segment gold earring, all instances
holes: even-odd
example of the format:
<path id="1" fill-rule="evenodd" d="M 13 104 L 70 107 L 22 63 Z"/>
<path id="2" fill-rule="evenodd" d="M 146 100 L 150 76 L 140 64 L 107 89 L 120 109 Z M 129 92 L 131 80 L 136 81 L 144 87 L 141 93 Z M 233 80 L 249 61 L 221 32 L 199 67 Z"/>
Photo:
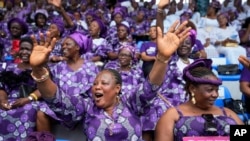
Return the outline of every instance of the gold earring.
<path id="1" fill-rule="evenodd" d="M 196 100 L 195 99 L 193 91 L 191 94 L 192 97 L 191 100 L 193 104 L 196 104 Z"/>

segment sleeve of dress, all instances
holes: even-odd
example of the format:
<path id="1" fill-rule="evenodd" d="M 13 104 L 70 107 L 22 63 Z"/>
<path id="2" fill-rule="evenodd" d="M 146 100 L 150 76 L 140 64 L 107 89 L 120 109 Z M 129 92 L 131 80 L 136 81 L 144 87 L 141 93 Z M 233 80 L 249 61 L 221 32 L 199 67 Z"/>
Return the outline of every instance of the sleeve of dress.
<path id="1" fill-rule="evenodd" d="M 112 48 L 111 44 L 108 43 L 106 39 L 104 39 L 102 43 L 101 42 L 101 46 L 100 44 L 96 52 L 96 55 L 100 56 L 105 59 L 106 57 L 107 59 L 107 54 L 108 52 L 112 52 L 113 49 Z"/>
<path id="2" fill-rule="evenodd" d="M 70 96 L 66 94 L 61 90 L 57 88 L 56 94 L 54 98 L 48 99 L 44 98 L 44 99 L 50 108 L 62 122 L 65 125 L 69 128 L 73 127 L 76 123 L 82 120 L 85 115 L 85 111 L 87 111 L 89 106 L 91 105 L 91 100 L 89 99 L 83 98 L 81 95 L 77 96 Z"/>
<path id="3" fill-rule="evenodd" d="M 148 106 L 149 107 L 155 97 L 156 97 L 158 89 L 159 89 L 161 85 L 155 85 L 150 83 L 148 77 L 144 82 L 140 83 L 134 90 L 134 93 L 130 95 L 122 95 L 125 96 L 121 98 L 124 100 L 126 100 L 128 107 L 130 107 L 135 113 L 139 115 L 140 114 L 145 112 L 145 108 L 146 110 Z"/>

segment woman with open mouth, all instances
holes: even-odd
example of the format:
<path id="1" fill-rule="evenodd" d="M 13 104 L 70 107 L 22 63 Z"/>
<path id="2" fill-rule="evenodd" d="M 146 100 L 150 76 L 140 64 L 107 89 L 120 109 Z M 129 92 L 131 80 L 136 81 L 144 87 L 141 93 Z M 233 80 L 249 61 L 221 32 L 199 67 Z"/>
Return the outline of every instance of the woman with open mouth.
<path id="1" fill-rule="evenodd" d="M 72 98 L 63 91 L 50 78 L 47 69 L 43 67 L 54 45 L 55 39 L 46 38 L 45 44 L 37 44 L 36 38 L 32 38 L 36 44 L 30 59 L 30 63 L 32 66 L 32 75 L 37 84 L 42 96 L 50 106 L 51 109 L 65 122 L 76 122 L 83 121 L 84 132 L 87 136 L 87 140 L 103 140 L 113 141 L 124 140 L 135 141 L 142 140 L 142 134 L 140 116 L 150 105 L 151 100 L 157 95 L 157 91 L 160 87 L 164 79 L 166 72 L 169 58 L 177 49 L 179 45 L 189 34 L 190 28 L 183 30 L 186 24 L 186 21 L 178 26 L 178 22 L 175 22 L 170 28 L 167 34 L 163 35 L 161 29 L 158 27 L 158 37 L 157 41 L 158 47 L 158 52 L 156 61 L 147 79 L 137 87 L 133 93 L 120 96 L 122 84 L 122 79 L 118 71 L 110 69 L 105 69 L 98 73 L 93 83 L 92 90 L 92 99 L 84 98 L 80 96 Z"/>

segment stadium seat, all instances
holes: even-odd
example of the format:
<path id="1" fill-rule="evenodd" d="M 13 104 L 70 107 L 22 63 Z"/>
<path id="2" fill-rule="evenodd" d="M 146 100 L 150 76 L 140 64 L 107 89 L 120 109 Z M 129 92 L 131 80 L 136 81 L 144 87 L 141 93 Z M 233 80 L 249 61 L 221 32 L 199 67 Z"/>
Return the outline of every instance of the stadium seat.
<path id="1" fill-rule="evenodd" d="M 226 86 L 220 86 L 219 89 L 218 94 L 219 92 L 219 95 L 215 102 L 215 105 L 219 107 L 224 107 L 224 103 L 223 100 L 227 98 L 232 98 L 231 94 L 229 90 Z"/>

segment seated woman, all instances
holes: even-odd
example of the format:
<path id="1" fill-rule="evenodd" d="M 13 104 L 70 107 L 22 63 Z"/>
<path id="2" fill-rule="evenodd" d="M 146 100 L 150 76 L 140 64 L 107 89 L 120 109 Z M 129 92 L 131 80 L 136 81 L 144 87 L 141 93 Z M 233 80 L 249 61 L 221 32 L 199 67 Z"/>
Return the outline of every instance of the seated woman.
<path id="1" fill-rule="evenodd" d="M 108 52 L 108 56 L 109 60 L 116 60 L 118 57 L 118 52 L 121 47 L 125 45 L 129 45 L 134 47 L 135 49 L 136 47 L 136 45 L 134 41 L 133 42 L 130 36 L 130 27 L 128 22 L 124 21 L 123 21 L 115 27 L 117 27 L 117 35 L 116 35 L 118 39 L 116 40 L 118 41 L 113 41 L 116 43 L 112 44 L 113 49 L 112 52 Z"/>
<path id="2" fill-rule="evenodd" d="M 101 20 L 97 19 L 93 19 L 90 25 L 89 29 L 89 33 L 92 38 L 92 47 L 90 47 L 90 50 L 86 52 L 83 56 L 85 59 L 90 60 L 94 62 L 99 66 L 103 66 L 107 60 L 108 56 L 108 51 L 109 53 L 112 49 L 112 47 L 107 41 L 104 37 L 106 36 L 106 26 Z"/>
<path id="3" fill-rule="evenodd" d="M 236 59 L 241 55 L 247 56 L 246 55 L 246 49 L 241 46 L 238 45 L 240 42 L 239 34 L 238 33 L 234 27 L 232 27 L 228 26 L 228 18 L 229 18 L 227 13 L 221 13 L 217 15 L 217 19 L 219 23 L 219 28 L 216 28 L 218 29 L 212 31 L 211 36 L 211 42 L 216 46 L 219 53 L 225 55 L 225 56 L 231 64 L 239 64 L 238 60 Z"/>
<path id="4" fill-rule="evenodd" d="M 85 60 L 80 56 L 85 54 L 89 49 L 92 45 L 92 39 L 89 37 L 78 32 L 74 32 L 76 33 L 71 34 L 64 39 L 62 45 L 62 51 L 61 51 L 65 60 L 58 63 L 52 67 L 50 67 L 53 80 L 58 86 L 63 91 L 71 96 L 79 96 L 80 93 L 83 97 L 87 98 L 91 97 L 90 93 L 90 89 L 94 79 L 99 71 L 97 67 L 93 62 L 86 60 Z"/>
<path id="5" fill-rule="evenodd" d="M 230 128 L 229 125 L 239 124 L 243 125 L 243 122 L 239 118 L 236 113 L 231 110 L 227 108 L 220 108 L 214 105 L 214 102 L 218 96 L 218 88 L 222 83 L 222 81 L 218 79 L 211 69 L 212 61 L 211 59 L 199 59 L 194 62 L 184 69 L 183 74 L 183 78 L 186 82 L 185 88 L 190 97 L 188 101 L 176 107 L 172 107 L 165 112 L 159 120 L 156 127 L 156 141 L 166 141 L 164 140 L 173 141 L 182 141 L 183 137 L 192 136 L 229 136 L 230 132 Z M 206 126 L 208 123 L 208 121 L 210 126 Z M 212 128 L 214 130 L 209 130 Z"/>
<path id="6" fill-rule="evenodd" d="M 0 140 L 23 140 L 33 131 L 50 131 L 50 124 L 49 119 L 47 115 L 56 116 L 49 113 L 53 112 L 49 110 L 47 105 L 43 102 L 39 100 L 41 96 L 37 88 L 35 83 L 30 75 L 31 71 L 31 68 L 29 64 L 29 58 L 33 48 L 33 43 L 30 38 L 26 37 L 27 38 L 21 38 L 20 43 L 20 48 L 19 55 L 22 62 L 18 64 L 3 63 L 1 67 L 1 75 L 0 79 L 1 83 L 0 90 L 0 122 L 2 127 L 0 130 Z"/>
<path id="7" fill-rule="evenodd" d="M 87 140 L 103 140 L 116 141 L 121 140 L 142 141 L 142 135 L 140 117 L 140 113 L 144 111 L 146 107 L 150 105 L 150 101 L 155 97 L 158 89 L 162 83 L 165 75 L 169 57 L 175 52 L 179 45 L 188 35 L 189 29 L 183 30 L 186 22 L 178 26 L 178 22 L 175 22 L 166 35 L 162 36 L 162 32 L 159 28 L 158 35 L 158 51 L 157 58 L 147 80 L 142 83 L 135 89 L 134 94 L 128 94 L 120 96 L 122 84 L 122 79 L 120 75 L 117 71 L 110 69 L 105 69 L 99 73 L 94 81 L 92 88 L 92 99 L 87 99 L 80 96 L 78 97 L 71 97 L 64 93 L 49 77 L 48 70 L 43 67 L 47 60 L 50 52 L 55 44 L 55 40 L 49 38 L 45 41 L 45 45 L 40 45 L 36 44 L 36 46 L 33 50 L 30 60 L 30 64 L 32 65 L 32 71 L 33 77 L 37 82 L 37 84 L 42 96 L 50 106 L 64 122 L 76 122 L 83 121 L 84 128 L 84 132 L 86 135 Z M 168 44 L 167 49 L 166 48 L 165 44 Z M 32 39 L 36 42 L 34 38 Z"/>
<path id="8" fill-rule="evenodd" d="M 144 80 L 143 73 L 141 68 L 138 64 L 138 60 L 136 58 L 136 54 L 135 49 L 133 46 L 125 45 L 123 47 L 122 45 L 118 52 L 118 59 L 107 63 L 104 68 L 107 68 L 117 70 L 120 74 L 122 78 L 122 84 L 123 82 L 122 89 L 121 87 L 123 93 L 120 95 L 126 94 L 130 94 L 140 83 L 144 82 Z"/>

